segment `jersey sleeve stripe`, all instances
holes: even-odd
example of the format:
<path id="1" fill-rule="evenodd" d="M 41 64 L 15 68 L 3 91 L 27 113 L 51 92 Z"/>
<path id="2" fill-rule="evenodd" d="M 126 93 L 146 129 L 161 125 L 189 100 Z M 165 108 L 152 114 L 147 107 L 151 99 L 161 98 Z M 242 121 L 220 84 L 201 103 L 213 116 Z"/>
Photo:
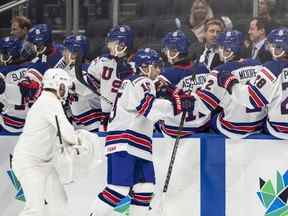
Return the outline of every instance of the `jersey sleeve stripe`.
<path id="1" fill-rule="evenodd" d="M 277 132 L 284 133 L 288 133 L 288 123 L 276 122 L 269 122 L 269 123 Z"/>
<path id="2" fill-rule="evenodd" d="M 209 92 L 206 91 L 201 89 L 202 90 L 197 90 L 196 94 L 198 95 L 208 108 L 209 110 L 213 110 L 217 108 L 219 106 L 220 100 L 215 96 Z"/>
<path id="3" fill-rule="evenodd" d="M 5 125 L 18 129 L 22 128 L 24 126 L 25 122 L 25 120 L 24 119 L 20 119 L 13 117 L 3 114 L 2 117 Z"/>
<path id="4" fill-rule="evenodd" d="M 32 68 L 28 69 L 27 73 L 25 74 L 29 76 L 31 74 L 36 80 L 37 82 L 37 80 L 41 82 L 42 82 L 43 77 L 41 73 L 38 73 L 40 72 L 34 69 L 30 69 Z"/>
<path id="5" fill-rule="evenodd" d="M 85 124 L 84 125 L 91 122 L 92 121 L 101 121 L 103 117 L 103 112 L 102 114 L 101 110 L 89 110 L 88 112 L 82 113 L 81 114 L 77 116 L 73 116 L 73 119 L 77 125 L 81 124 Z"/>
<path id="6" fill-rule="evenodd" d="M 268 101 L 266 99 L 261 93 L 258 89 L 250 84 L 249 83 L 248 88 L 249 96 L 250 94 L 252 100 L 254 101 L 258 108 L 260 108 L 266 105 L 267 103 L 268 105 Z"/>
<path id="7" fill-rule="evenodd" d="M 268 70 L 264 68 L 262 68 L 261 71 L 270 81 L 274 81 L 276 78 L 273 73 L 272 73 Z"/>
<path id="8" fill-rule="evenodd" d="M 231 131 L 236 132 L 243 132 L 248 133 L 257 131 L 262 129 L 263 123 L 264 125 L 264 120 L 256 121 L 258 122 L 242 123 L 237 123 L 231 122 L 224 120 L 223 115 L 222 113 L 220 116 L 220 121 L 222 125 L 223 126 Z"/>
<path id="9" fill-rule="evenodd" d="M 150 94 L 146 94 L 144 98 L 141 100 L 140 105 L 136 107 L 136 109 L 138 112 L 140 114 L 146 117 L 149 113 L 151 109 L 155 98 L 154 96 Z"/>

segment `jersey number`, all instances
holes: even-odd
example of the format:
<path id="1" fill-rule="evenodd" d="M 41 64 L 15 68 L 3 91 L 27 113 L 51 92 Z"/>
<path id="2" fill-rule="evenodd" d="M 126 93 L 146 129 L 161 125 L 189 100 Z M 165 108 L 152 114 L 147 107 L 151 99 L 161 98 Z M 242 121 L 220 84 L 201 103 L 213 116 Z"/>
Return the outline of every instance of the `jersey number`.
<path id="1" fill-rule="evenodd" d="M 27 102 L 26 104 L 23 96 L 21 98 L 21 105 L 15 105 L 14 108 L 16 110 L 25 110 L 26 108 L 26 106 Z M 28 107 L 30 108 L 33 104 L 34 103 L 28 103 Z"/>

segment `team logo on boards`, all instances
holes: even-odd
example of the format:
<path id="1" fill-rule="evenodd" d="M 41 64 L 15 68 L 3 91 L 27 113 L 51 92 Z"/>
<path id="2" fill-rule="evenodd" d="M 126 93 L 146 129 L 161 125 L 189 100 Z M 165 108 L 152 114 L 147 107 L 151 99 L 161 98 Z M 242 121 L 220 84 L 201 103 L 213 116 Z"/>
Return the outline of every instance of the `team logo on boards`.
<path id="1" fill-rule="evenodd" d="M 263 206 L 265 207 L 266 211 L 264 216 L 288 216 L 288 206 L 287 202 L 288 196 L 288 169 L 283 175 L 278 171 L 277 170 L 276 183 L 273 187 L 273 185 L 271 179 L 267 180 L 266 181 L 261 178 L 259 178 L 260 182 L 260 191 L 256 192 Z"/>

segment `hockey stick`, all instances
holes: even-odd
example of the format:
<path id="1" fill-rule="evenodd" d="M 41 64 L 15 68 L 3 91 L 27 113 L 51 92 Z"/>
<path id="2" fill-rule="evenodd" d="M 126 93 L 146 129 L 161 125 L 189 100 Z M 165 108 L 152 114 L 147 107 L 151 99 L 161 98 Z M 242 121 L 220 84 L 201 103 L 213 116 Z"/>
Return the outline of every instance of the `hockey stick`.
<path id="1" fill-rule="evenodd" d="M 181 137 L 181 132 L 183 128 L 185 120 L 186 115 L 186 111 L 185 110 L 182 114 L 180 123 L 179 127 L 177 131 L 177 134 L 173 149 L 169 164 L 168 169 L 165 180 L 164 186 L 162 192 L 165 193 L 168 191 L 168 188 L 171 177 L 174 164 L 176 156 L 176 155 L 180 141 Z"/>
<path id="2" fill-rule="evenodd" d="M 75 72 L 76 78 L 80 83 L 84 85 L 88 88 L 94 93 L 97 95 L 107 103 L 111 105 L 113 105 L 113 101 L 112 103 L 110 100 L 99 93 L 97 88 L 93 86 L 88 84 L 85 80 L 83 74 L 81 64 L 81 58 L 77 56 L 75 64 Z"/>

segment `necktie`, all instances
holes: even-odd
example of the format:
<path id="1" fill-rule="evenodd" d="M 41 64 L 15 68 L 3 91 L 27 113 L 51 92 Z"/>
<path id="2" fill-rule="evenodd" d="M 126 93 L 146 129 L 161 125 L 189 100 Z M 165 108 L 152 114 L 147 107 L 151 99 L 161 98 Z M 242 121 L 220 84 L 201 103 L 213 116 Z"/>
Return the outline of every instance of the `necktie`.
<path id="1" fill-rule="evenodd" d="M 211 49 L 207 49 L 205 55 L 204 61 L 205 65 L 207 65 L 208 67 L 209 58 L 211 51 Z"/>
<path id="2" fill-rule="evenodd" d="M 254 47 L 253 46 L 252 53 L 251 57 L 254 59 L 256 58 L 256 53 L 257 49 L 258 48 Z"/>

